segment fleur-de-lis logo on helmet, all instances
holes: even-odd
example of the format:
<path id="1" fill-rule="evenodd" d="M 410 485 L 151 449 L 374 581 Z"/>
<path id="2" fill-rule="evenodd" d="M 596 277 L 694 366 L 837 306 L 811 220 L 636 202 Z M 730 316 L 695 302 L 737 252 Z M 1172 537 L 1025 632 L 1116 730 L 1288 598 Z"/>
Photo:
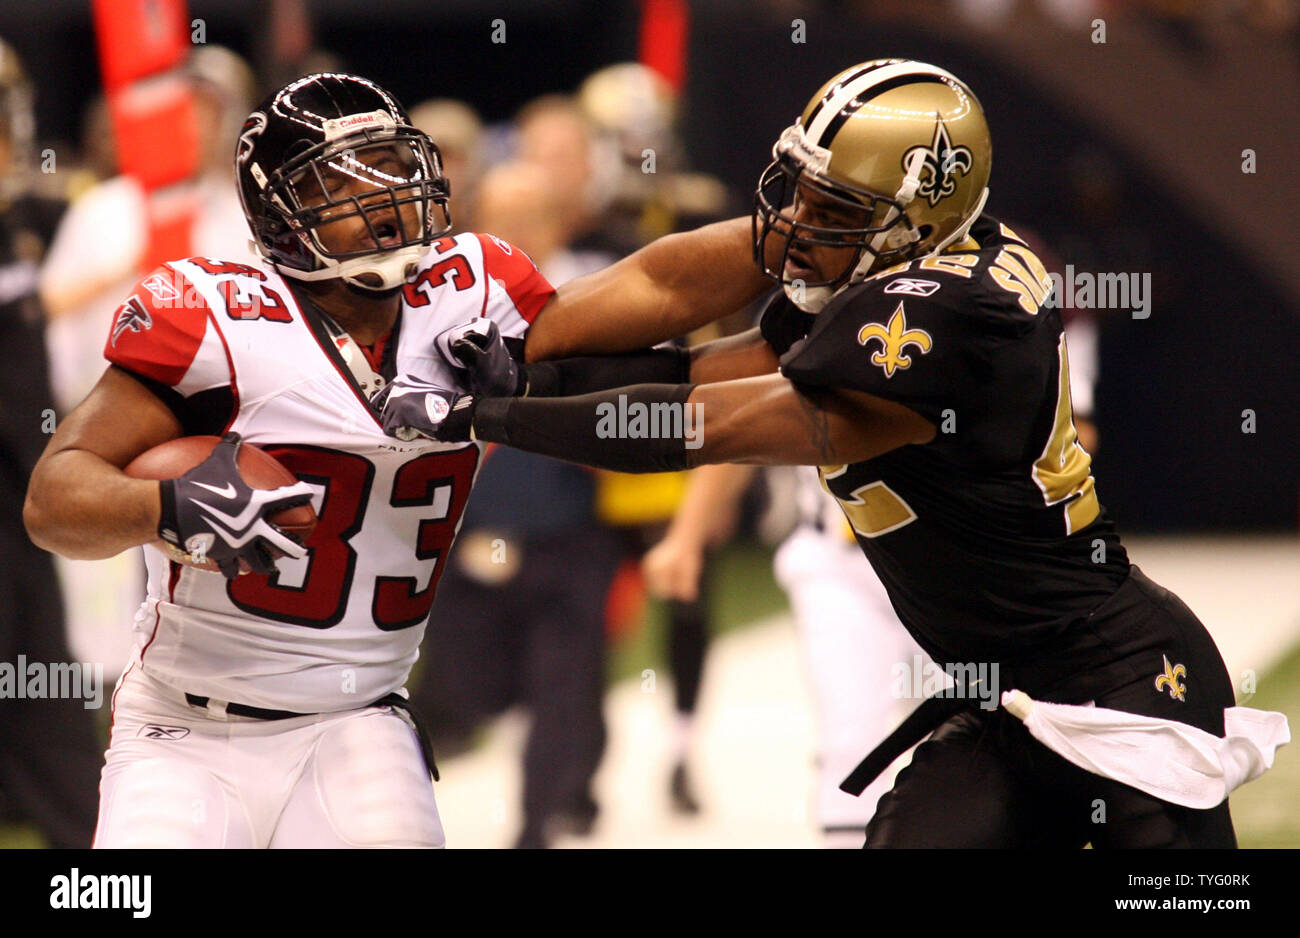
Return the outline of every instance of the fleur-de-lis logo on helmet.
<path id="1" fill-rule="evenodd" d="M 901 301 L 892 315 L 887 328 L 877 323 L 868 323 L 861 328 L 858 335 L 858 342 L 864 346 L 874 339 L 880 340 L 883 349 L 871 355 L 871 363 L 882 367 L 887 378 L 892 376 L 896 371 L 909 369 L 913 360 L 902 352 L 907 345 L 916 345 L 922 354 L 927 354 L 932 346 L 932 338 L 926 331 L 919 329 L 908 329 Z"/>
<path id="2" fill-rule="evenodd" d="M 1163 656 L 1164 672 L 1155 679 L 1155 688 L 1159 691 L 1167 687 L 1172 698 L 1181 701 L 1185 701 L 1186 685 L 1179 682 L 1179 677 L 1185 677 L 1187 673 L 1185 666 L 1181 664 L 1172 665 L 1167 656 Z"/>
<path id="3" fill-rule="evenodd" d="M 973 166 L 971 150 L 964 146 L 953 147 L 942 118 L 937 115 L 933 139 L 929 147 L 913 146 L 904 153 L 901 166 L 905 172 L 909 172 L 915 159 L 922 160 L 922 169 L 928 171 L 917 189 L 917 195 L 926 198 L 932 208 L 941 200 L 955 193 L 957 185 L 956 174 L 967 175 Z"/>

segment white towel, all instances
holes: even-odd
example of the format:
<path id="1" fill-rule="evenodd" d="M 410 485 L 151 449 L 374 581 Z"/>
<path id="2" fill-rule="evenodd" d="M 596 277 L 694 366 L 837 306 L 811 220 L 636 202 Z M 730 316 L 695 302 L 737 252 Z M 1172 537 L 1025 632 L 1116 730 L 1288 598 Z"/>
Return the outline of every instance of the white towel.
<path id="1" fill-rule="evenodd" d="M 1021 720 L 1034 737 L 1075 765 L 1093 773 L 1127 784 L 1162 800 L 1197 809 L 1211 809 L 1224 801 L 1232 790 L 1257 777 L 1272 766 L 1276 750 L 1291 740 L 1285 714 L 1242 707 L 1225 708 L 1225 736 L 1221 738 L 1187 724 L 1105 708 L 1038 702 L 1016 689 L 1002 693 L 1002 706 Z"/>

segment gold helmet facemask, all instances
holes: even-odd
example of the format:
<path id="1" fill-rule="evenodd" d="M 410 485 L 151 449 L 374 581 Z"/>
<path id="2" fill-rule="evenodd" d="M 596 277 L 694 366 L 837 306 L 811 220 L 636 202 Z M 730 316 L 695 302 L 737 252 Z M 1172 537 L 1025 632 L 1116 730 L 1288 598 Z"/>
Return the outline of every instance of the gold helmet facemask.
<path id="1" fill-rule="evenodd" d="M 973 95 L 950 74 L 932 66 L 901 60 L 879 60 L 849 68 L 835 77 L 811 100 L 802 117 L 784 131 L 773 149 L 774 160 L 763 173 L 756 188 L 752 226 L 755 260 L 766 275 L 782 285 L 788 297 L 805 312 L 819 312 L 836 293 L 874 273 L 924 254 L 936 253 L 964 238 L 984 207 L 991 156 L 986 126 Z M 832 146 L 847 145 L 839 129 L 846 122 L 843 116 L 821 139 L 831 138 L 830 146 L 819 145 L 806 130 L 805 122 L 824 128 L 828 109 L 819 123 L 813 119 L 825 105 L 847 116 L 864 107 L 863 103 L 897 88 L 941 83 L 953 90 L 978 116 L 975 136 L 982 137 L 982 146 L 948 148 L 946 169 L 934 165 L 934 146 L 924 146 L 920 134 L 948 140 L 944 117 L 933 111 L 906 112 L 906 122 L 885 110 L 892 128 L 911 123 L 903 142 L 917 144 L 900 148 L 899 138 L 878 141 L 872 130 L 870 153 L 876 187 L 857 185 L 833 164 Z M 814 247 L 855 249 L 844 266 L 825 279 L 813 281 L 785 277 L 785 269 L 792 250 Z M 801 189 L 813 192 L 858 225 L 820 226 L 796 220 Z M 954 194 L 967 210 L 954 218 L 950 209 L 945 225 L 934 224 L 934 205 Z M 770 266 L 766 261 L 767 238 L 774 234 L 782 240 L 781 250 Z M 978 198 L 969 184 L 959 188 L 949 177 L 956 173 L 979 185 Z M 882 172 L 884 160 L 896 167 Z M 861 132 L 853 145 L 861 149 Z"/>

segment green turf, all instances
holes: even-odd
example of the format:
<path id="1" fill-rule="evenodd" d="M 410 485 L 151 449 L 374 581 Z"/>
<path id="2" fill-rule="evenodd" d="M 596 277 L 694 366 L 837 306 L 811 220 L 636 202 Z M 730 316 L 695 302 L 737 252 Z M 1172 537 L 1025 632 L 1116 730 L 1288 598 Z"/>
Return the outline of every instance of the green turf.
<path id="1" fill-rule="evenodd" d="M 1279 751 L 1274 766 L 1259 779 L 1246 785 L 1231 796 L 1230 804 L 1240 846 L 1258 848 L 1300 847 L 1300 745 L 1293 743 Z M 1281 711 L 1289 716 L 1294 734 L 1300 723 L 1300 645 L 1260 679 L 1257 694 L 1251 699 L 1238 702 L 1256 709 Z"/>

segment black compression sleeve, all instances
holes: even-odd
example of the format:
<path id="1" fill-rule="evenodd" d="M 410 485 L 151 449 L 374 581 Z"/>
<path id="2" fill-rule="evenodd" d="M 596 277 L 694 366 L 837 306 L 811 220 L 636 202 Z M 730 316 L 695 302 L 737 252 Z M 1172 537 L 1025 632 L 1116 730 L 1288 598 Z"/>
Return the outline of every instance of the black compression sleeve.
<path id="1" fill-rule="evenodd" d="M 643 384 L 574 397 L 543 399 L 521 398 L 486 398 L 477 402 L 473 426 L 476 439 L 505 444 L 519 449 L 608 470 L 635 473 L 673 471 L 687 468 L 687 451 L 702 442 L 702 423 L 686 402 L 694 385 Z"/>
<path id="2" fill-rule="evenodd" d="M 527 397 L 566 397 L 640 384 L 682 384 L 690 380 L 690 353 L 686 348 L 668 347 L 610 356 L 587 356 L 534 363 L 522 367 L 528 383 Z"/>

